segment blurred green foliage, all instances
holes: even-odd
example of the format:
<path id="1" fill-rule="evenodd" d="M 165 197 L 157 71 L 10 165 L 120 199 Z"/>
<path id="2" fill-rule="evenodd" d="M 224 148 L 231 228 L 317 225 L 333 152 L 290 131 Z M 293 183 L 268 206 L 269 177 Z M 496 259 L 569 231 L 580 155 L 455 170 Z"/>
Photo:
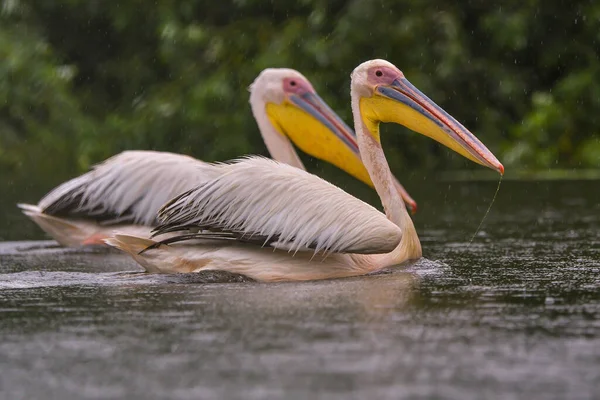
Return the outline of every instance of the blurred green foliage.
<path id="1" fill-rule="evenodd" d="M 304 72 L 325 100 L 349 122 L 349 73 L 359 63 L 370 58 L 385 58 L 398 65 L 416 86 L 472 130 L 509 168 L 600 167 L 600 3 L 593 1 L 523 0 L 498 3 L 479 0 L 452 2 L 437 0 L 188 0 L 122 1 L 84 0 L 0 0 L 0 168 L 19 173 L 66 177 L 123 149 L 154 149 L 187 153 L 206 160 L 224 160 L 248 153 L 267 154 L 248 107 L 247 87 L 264 67 L 285 66 Z M 431 141 L 396 127 L 385 127 L 383 132 L 399 131 L 383 137 L 391 162 L 412 167 L 462 168 L 469 164 Z"/>

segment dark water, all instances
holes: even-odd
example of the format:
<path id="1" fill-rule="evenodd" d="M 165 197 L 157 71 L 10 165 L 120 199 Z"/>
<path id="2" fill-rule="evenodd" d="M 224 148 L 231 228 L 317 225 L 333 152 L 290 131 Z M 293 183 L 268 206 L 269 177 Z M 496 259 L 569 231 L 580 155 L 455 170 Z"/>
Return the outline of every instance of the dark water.
<path id="1" fill-rule="evenodd" d="M 193 276 L 163 276 L 140 274 L 134 263 L 117 252 L 65 250 L 50 247 L 52 242 L 13 242 L 0 245 L 0 396 L 7 399 L 57 398 L 149 398 L 241 398 L 440 398 L 463 399 L 500 398 L 587 399 L 600 394 L 600 190 L 598 182 L 504 182 L 493 209 L 472 245 L 467 245 L 496 187 L 496 183 L 424 182 L 415 194 L 422 204 L 416 219 L 426 258 L 407 270 L 360 278 L 302 283 L 268 284 L 241 281 L 216 274 Z M 6 203 L 3 236 L 12 240 L 43 237 Z M 232 282 L 214 283 L 229 278 Z"/>

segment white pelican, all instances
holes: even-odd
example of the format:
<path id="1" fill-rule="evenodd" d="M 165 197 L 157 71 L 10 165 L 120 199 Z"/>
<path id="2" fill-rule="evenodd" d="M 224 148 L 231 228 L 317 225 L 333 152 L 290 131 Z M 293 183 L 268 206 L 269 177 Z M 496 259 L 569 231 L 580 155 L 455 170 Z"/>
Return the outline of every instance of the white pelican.
<path id="1" fill-rule="evenodd" d="M 355 127 L 361 156 L 383 204 L 385 214 L 314 175 L 268 159 L 252 157 L 219 166 L 219 174 L 212 180 L 175 198 L 160 211 L 159 218 L 163 224 L 156 229 L 157 234 L 181 231 L 185 233 L 161 242 L 118 234 L 105 242 L 129 253 L 149 272 L 189 272 L 216 269 L 239 273 L 261 281 L 294 281 L 345 277 L 364 274 L 422 257 L 421 245 L 412 221 L 397 190 L 380 142 L 379 129 L 380 122 L 395 122 L 437 140 L 464 156 L 503 174 L 504 168 L 492 153 L 470 132 L 413 86 L 395 66 L 384 60 L 373 60 L 361 64 L 352 73 L 351 96 Z M 195 245 L 167 244 L 190 239 Z"/>
<path id="2" fill-rule="evenodd" d="M 76 246 L 84 244 L 104 244 L 102 239 L 109 237 L 117 229 L 122 232 L 149 237 L 151 227 L 156 224 L 156 215 L 160 207 L 168 200 L 215 177 L 215 166 L 184 155 L 149 151 L 125 151 L 94 167 L 90 172 L 61 184 L 45 196 L 37 205 L 19 204 L 20 208 L 45 231 L 61 244 L 67 246 Z M 251 108 L 269 152 L 274 159 L 304 170 L 304 166 L 290 141 L 294 142 L 299 148 L 313 156 L 332 163 L 362 181 L 373 186 L 367 171 L 361 161 L 355 134 L 317 94 L 308 80 L 299 72 L 289 69 L 266 69 L 260 73 L 250 88 L 250 102 Z M 397 189 L 412 209 L 416 210 L 416 204 L 398 181 L 394 180 Z"/>

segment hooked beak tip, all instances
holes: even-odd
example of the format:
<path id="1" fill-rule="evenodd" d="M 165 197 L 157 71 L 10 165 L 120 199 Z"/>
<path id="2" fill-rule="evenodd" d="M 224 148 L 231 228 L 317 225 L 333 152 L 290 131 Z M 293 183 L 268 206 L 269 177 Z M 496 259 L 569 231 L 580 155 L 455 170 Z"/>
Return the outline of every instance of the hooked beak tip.
<path id="1" fill-rule="evenodd" d="M 504 168 L 502 164 L 499 164 L 498 169 L 501 175 L 503 176 L 504 174 Z"/>
<path id="2" fill-rule="evenodd" d="M 410 206 L 411 210 L 411 214 L 414 215 L 418 212 L 417 211 L 418 208 L 416 203 L 411 203 Z"/>

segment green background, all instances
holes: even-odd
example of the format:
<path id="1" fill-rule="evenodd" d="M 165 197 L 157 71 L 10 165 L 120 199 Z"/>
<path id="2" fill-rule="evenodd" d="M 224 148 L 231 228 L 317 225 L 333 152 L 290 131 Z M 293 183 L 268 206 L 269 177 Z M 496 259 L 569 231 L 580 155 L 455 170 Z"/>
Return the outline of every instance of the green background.
<path id="1" fill-rule="evenodd" d="M 385 58 L 397 65 L 410 81 L 475 133 L 503 162 L 507 171 L 558 168 L 597 168 L 600 163 L 600 58 L 600 2 L 531 0 L 497 2 L 422 0 L 276 0 L 197 1 L 0 0 L 0 168 L 15 179 L 44 180 L 47 188 L 124 149 L 153 149 L 187 153 L 206 160 L 225 160 L 249 153 L 267 154 L 249 109 L 247 87 L 264 67 L 293 67 L 309 77 L 319 94 L 349 123 L 349 74 L 358 63 L 373 58 Z M 385 126 L 382 139 L 393 167 L 401 179 L 405 170 L 478 168 L 430 140 L 395 126 Z"/>

